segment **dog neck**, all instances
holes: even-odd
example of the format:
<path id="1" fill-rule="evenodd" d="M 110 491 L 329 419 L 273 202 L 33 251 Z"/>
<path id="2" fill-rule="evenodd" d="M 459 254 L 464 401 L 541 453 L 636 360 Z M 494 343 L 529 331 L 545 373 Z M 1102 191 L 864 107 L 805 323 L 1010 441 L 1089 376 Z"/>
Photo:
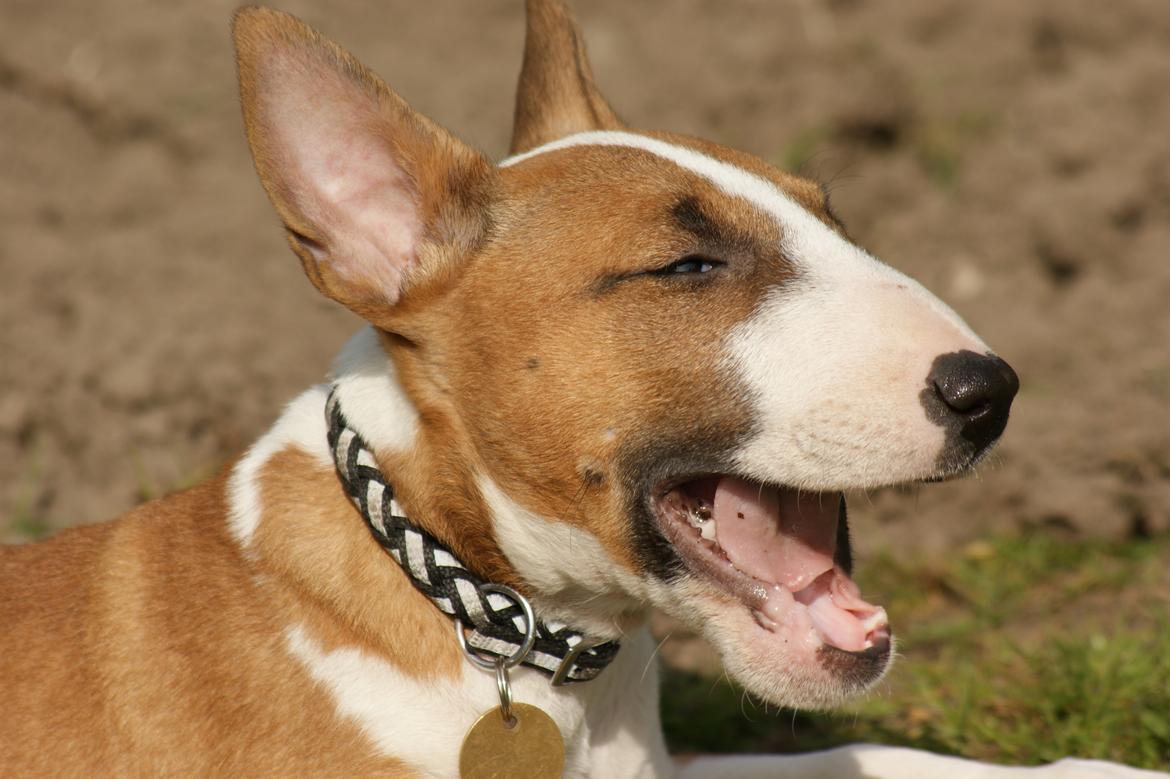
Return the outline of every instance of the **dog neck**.
<path id="1" fill-rule="evenodd" d="M 630 603 L 627 593 L 636 585 L 612 580 L 618 570 L 592 534 L 552 517 L 540 516 L 525 509 L 491 476 L 492 470 L 478 453 L 450 394 L 444 391 L 435 366 L 443 363 L 440 355 L 428 354 L 392 335 L 367 326 L 346 345 L 333 365 L 332 376 L 339 402 L 353 428 L 368 442 L 383 475 L 395 486 L 396 496 L 413 523 L 439 540 L 458 559 L 485 580 L 530 593 L 533 605 L 544 618 L 571 624 L 597 640 L 614 640 L 645 619 L 644 606 Z"/>
<path id="2" fill-rule="evenodd" d="M 394 487 L 383 476 L 373 454 L 361 435 L 348 423 L 335 387 L 326 404 L 329 443 L 341 481 L 374 537 L 424 594 L 443 612 L 457 620 L 457 638 L 465 626 L 472 630 L 465 640 L 475 650 L 507 662 L 521 662 L 551 674 L 553 685 L 591 680 L 611 662 L 619 648 L 617 643 L 592 640 L 567 624 L 536 619 L 526 598 L 514 590 L 502 589 L 474 574 L 432 535 L 413 524 L 395 498 Z"/>
<path id="3" fill-rule="evenodd" d="M 334 391 L 351 427 L 367 442 L 385 479 L 395 485 L 398 502 L 408 510 L 412 523 L 436 538 L 481 578 L 515 588 L 521 586 L 520 578 L 494 540 L 490 513 L 476 490 L 474 452 L 456 416 L 440 396 L 428 392 L 416 366 L 393 336 L 367 326 L 352 338 L 335 361 L 332 372 Z"/>

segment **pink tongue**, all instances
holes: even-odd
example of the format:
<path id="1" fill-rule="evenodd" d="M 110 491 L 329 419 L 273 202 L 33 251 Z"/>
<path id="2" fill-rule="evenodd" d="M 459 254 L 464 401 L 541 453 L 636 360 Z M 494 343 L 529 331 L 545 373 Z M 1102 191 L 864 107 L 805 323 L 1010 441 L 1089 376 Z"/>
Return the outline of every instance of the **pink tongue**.
<path id="1" fill-rule="evenodd" d="M 723 476 L 715 488 L 713 516 L 716 521 L 717 542 L 737 569 L 761 581 L 779 584 L 792 592 L 802 590 L 825 572 L 833 569 L 840 495 L 833 493 L 798 493 L 794 490 L 768 488 L 731 476 Z"/>
<path id="2" fill-rule="evenodd" d="M 861 651 L 865 649 L 871 632 L 877 629 L 887 629 L 887 620 L 884 609 L 870 604 L 861 599 L 857 586 L 845 576 L 832 572 L 824 575 L 811 586 L 795 594 L 795 599 L 806 606 L 813 626 L 827 644 L 849 651 Z"/>
<path id="3" fill-rule="evenodd" d="M 773 584 L 761 609 L 771 619 L 780 623 L 793 600 L 804 605 L 813 628 L 825 643 L 847 651 L 861 651 L 869 647 L 870 635 L 888 629 L 884 610 L 861 599 L 857 585 L 834 564 L 840 494 L 801 493 L 788 489 L 765 488 L 728 475 L 720 479 L 715 489 L 713 516 L 716 521 L 717 543 L 737 569 L 763 582 Z"/>

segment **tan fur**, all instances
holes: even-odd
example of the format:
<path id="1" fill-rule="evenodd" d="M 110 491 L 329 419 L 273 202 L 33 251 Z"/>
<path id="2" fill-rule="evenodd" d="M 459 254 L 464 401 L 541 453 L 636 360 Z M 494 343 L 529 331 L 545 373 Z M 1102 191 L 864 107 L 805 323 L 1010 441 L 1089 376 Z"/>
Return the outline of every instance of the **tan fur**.
<path id="1" fill-rule="evenodd" d="M 399 569 L 388 564 L 345 499 L 324 489 L 332 475 L 315 469 L 301 453 L 289 452 L 264 474 L 267 497 L 297 498 L 298 527 L 339 544 L 348 543 L 347 525 L 360 531 L 368 544 L 348 557 L 352 583 L 340 577 L 321 582 L 288 576 L 280 562 L 281 542 L 260 543 L 259 562 L 247 561 L 225 531 L 224 477 L 141 507 L 117 522 L 70 530 L 42 544 L 0 549 L 0 678 L 19 680 L 15 689 L 6 686 L 0 720 L 4 776 L 192 775 L 249 776 L 291 775 L 404 777 L 411 773 L 395 760 L 371 759 L 368 742 L 353 725 L 336 717 L 331 699 L 286 652 L 283 633 L 289 625 L 306 623 L 314 639 L 325 645 L 366 644 L 395 659 L 406 673 L 452 673 L 458 659 L 437 636 L 451 629 L 428 605 L 417 604 Z M 389 631 L 408 628 L 433 654 L 431 663 L 412 662 L 385 637 Z M 359 589 L 371 577 L 401 596 L 393 610 L 378 601 L 378 591 Z M 349 606 L 341 618 L 330 605 L 341 600 Z"/>
<path id="2" fill-rule="evenodd" d="M 396 373 L 427 424 L 421 430 L 409 454 L 378 452 L 380 468 L 396 488 L 397 497 L 413 520 L 445 543 L 459 560 L 474 560 L 475 571 L 488 580 L 523 589 L 523 584 L 495 542 L 490 515 L 475 485 L 476 471 L 485 469 L 451 394 L 452 388 L 444 378 L 446 357 L 437 356 L 425 336 L 413 344 L 385 331 L 380 336 L 383 348 L 396 366 Z M 413 321 L 411 326 L 421 332 L 426 327 Z"/>
<path id="3" fill-rule="evenodd" d="M 464 662 L 453 636 L 452 623 L 412 585 L 402 570 L 388 558 L 342 491 L 335 471 L 323 469 L 300 450 L 293 448 L 274 454 L 264 466 L 260 479 L 264 514 L 253 540 L 260 568 L 297 592 L 301 603 L 313 604 L 318 623 L 332 626 L 332 634 L 317 629 L 315 637 L 327 650 L 340 646 L 362 646 L 384 657 L 404 673 L 426 679 L 458 677 Z"/>

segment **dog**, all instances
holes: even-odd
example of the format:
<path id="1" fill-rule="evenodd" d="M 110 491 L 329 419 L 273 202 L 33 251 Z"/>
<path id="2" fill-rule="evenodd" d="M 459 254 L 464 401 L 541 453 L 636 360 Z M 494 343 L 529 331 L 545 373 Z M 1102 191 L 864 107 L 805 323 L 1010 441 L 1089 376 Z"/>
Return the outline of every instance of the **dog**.
<path id="1" fill-rule="evenodd" d="M 1101 762 L 1068 760 L 1039 769 L 1000 768 L 899 748 L 859 745 L 816 754 L 671 760 L 659 726 L 654 644 L 643 624 L 653 607 L 703 631 L 736 681 L 760 699 L 787 706 L 826 708 L 871 688 L 890 669 L 895 643 L 884 609 L 864 600 L 853 581 L 843 490 L 954 477 L 970 469 L 1004 432 L 1018 378 L 942 301 L 852 244 L 819 186 L 743 153 L 691 137 L 627 129 L 597 89 L 574 21 L 558 0 L 530 0 L 511 156 L 497 166 L 410 107 L 369 69 L 291 16 L 260 8 L 241 9 L 233 20 L 245 127 L 258 173 L 310 282 L 369 323 L 340 353 L 328 384 L 311 388 L 286 407 L 276 424 L 216 478 L 103 523 L 0 552 L 1 773 L 7 776 L 158 776 L 991 777 L 1134 777 L 1155 775 Z"/>

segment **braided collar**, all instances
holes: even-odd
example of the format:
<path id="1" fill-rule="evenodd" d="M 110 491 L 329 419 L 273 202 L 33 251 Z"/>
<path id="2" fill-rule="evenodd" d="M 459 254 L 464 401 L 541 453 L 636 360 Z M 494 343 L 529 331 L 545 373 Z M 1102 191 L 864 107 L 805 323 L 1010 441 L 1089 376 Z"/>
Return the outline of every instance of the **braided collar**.
<path id="1" fill-rule="evenodd" d="M 326 405 L 328 440 L 341 481 L 378 543 L 395 559 L 415 586 L 443 612 L 473 627 L 466 642 L 481 652 L 498 657 L 508 657 L 518 650 L 525 640 L 524 613 L 519 605 L 502 594 L 482 592 L 485 580 L 470 571 L 434 537 L 408 520 L 394 496 L 393 487 L 385 480 L 368 445 L 348 423 L 341 410 L 336 386 L 332 387 Z M 618 642 L 591 643 L 585 635 L 561 623 L 537 620 L 535 644 L 522 663 L 554 676 L 554 684 L 594 679 L 614 658 L 619 648 Z"/>

